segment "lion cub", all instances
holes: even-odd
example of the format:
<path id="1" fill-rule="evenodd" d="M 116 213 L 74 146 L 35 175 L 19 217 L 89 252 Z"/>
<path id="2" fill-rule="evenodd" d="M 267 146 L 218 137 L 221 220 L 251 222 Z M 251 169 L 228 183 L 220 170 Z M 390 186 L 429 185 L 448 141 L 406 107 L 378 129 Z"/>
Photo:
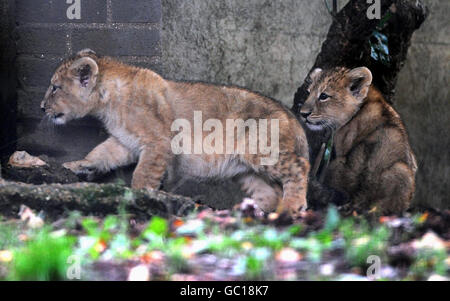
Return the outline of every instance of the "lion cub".
<path id="1" fill-rule="evenodd" d="M 380 92 L 372 86 L 372 75 L 369 69 L 362 67 L 351 70 L 344 68 L 337 68 L 325 71 L 316 68 L 310 76 L 312 82 L 309 88 L 310 95 L 302 107 L 300 114 L 310 130 L 321 130 L 326 127 L 334 132 L 334 152 L 328 167 L 323 170 L 323 187 L 316 181 L 311 181 L 309 196 L 321 196 L 313 190 L 321 189 L 326 192 L 330 188 L 334 189 L 339 195 L 349 198 L 353 207 L 362 211 L 376 207 L 376 211 L 384 214 L 399 213 L 407 209 L 413 196 L 415 188 L 415 175 L 417 168 L 416 160 L 408 141 L 408 137 L 400 116 L 383 98 Z M 309 199 L 313 202 L 323 201 Z"/>
<path id="2" fill-rule="evenodd" d="M 294 219 L 307 205 L 306 200 L 307 180 L 309 171 L 308 148 L 304 131 L 294 115 L 277 102 L 244 89 L 200 83 L 178 82 L 167 80 L 150 70 L 127 65 L 108 57 L 97 56 L 92 50 L 85 49 L 65 61 L 57 68 L 41 106 L 56 124 L 63 124 L 73 119 L 91 115 L 102 120 L 111 137 L 96 147 L 83 160 L 65 163 L 64 166 L 78 174 L 105 173 L 115 168 L 137 162 L 132 179 L 132 188 L 158 189 L 166 169 L 170 178 L 174 171 L 183 175 L 201 179 L 212 178 L 238 177 L 245 189 L 257 202 L 264 211 L 280 210 L 287 211 Z M 277 189 L 281 186 L 283 190 L 282 199 L 279 203 Z M 272 152 L 267 152 L 267 145 Z"/>

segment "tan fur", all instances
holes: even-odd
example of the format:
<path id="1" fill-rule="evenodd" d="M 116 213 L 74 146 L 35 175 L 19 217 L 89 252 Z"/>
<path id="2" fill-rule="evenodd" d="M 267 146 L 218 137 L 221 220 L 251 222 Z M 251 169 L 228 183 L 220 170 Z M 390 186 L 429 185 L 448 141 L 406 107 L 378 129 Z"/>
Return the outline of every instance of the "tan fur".
<path id="1" fill-rule="evenodd" d="M 307 177 L 309 170 L 307 143 L 303 129 L 294 116 L 279 103 L 255 93 L 239 88 L 200 83 L 178 82 L 167 80 L 150 70 L 127 65 L 106 57 L 99 57 L 91 50 L 84 50 L 66 61 L 58 68 L 51 80 L 51 84 L 42 105 L 46 112 L 57 123 L 62 124 L 72 119 L 92 115 L 103 121 L 111 136 L 86 156 L 83 160 L 65 163 L 64 166 L 77 173 L 104 172 L 134 162 L 138 162 L 132 178 L 132 188 L 158 189 L 165 172 L 177 167 L 176 172 L 196 178 L 219 178 L 240 176 L 243 183 L 243 188 L 247 191 L 269 211 L 278 206 L 279 210 L 286 210 L 295 218 L 306 206 Z M 192 122 L 194 111 L 201 111 L 203 120 L 213 118 L 221 121 L 225 125 L 227 119 L 260 119 L 279 120 L 279 139 L 280 151 L 278 163 L 271 165 L 260 165 L 260 158 L 268 155 L 248 153 L 248 133 L 238 139 L 245 139 L 246 147 L 246 154 L 208 154 L 174 155 L 171 148 L 171 140 L 177 133 L 170 130 L 174 120 L 182 118 Z M 270 191 L 271 200 L 261 196 L 260 191 L 268 191 L 270 187 L 279 183 L 283 189 L 282 202 L 278 203 L 276 192 Z M 264 180 L 253 180 L 253 185 L 248 185 L 249 180 L 264 176 Z M 235 149 L 240 140 L 235 142 Z M 248 177 L 247 181 L 241 177 Z"/>
<path id="2" fill-rule="evenodd" d="M 399 213 L 407 209 L 413 196 L 415 188 L 415 175 L 417 168 L 416 159 L 409 145 L 407 133 L 399 115 L 383 98 L 380 92 L 371 85 L 372 79 L 372 73 L 366 68 L 362 67 L 351 70 L 344 68 L 338 68 L 326 71 L 316 70 L 311 77 L 310 95 L 301 110 L 301 114 L 309 127 L 314 130 L 326 127 L 334 130 L 335 155 L 326 171 L 324 185 L 347 194 L 356 208 L 367 211 L 375 205 L 378 213 Z M 328 98 L 320 100 L 321 93 L 325 93 Z"/>

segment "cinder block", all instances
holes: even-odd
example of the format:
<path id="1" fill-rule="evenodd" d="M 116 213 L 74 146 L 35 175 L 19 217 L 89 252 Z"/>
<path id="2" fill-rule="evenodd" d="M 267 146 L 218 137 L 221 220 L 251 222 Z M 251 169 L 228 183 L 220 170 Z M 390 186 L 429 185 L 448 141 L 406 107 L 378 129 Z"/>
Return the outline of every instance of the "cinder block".
<path id="1" fill-rule="evenodd" d="M 17 61 L 17 65 L 18 77 L 20 82 L 27 87 L 46 87 L 50 84 L 50 80 L 54 72 L 62 60 L 63 59 L 50 59 L 45 57 L 43 58 L 19 56 Z"/>
<path id="2" fill-rule="evenodd" d="M 76 1 L 80 1 L 80 19 L 69 19 L 67 15 L 67 11 L 72 4 L 67 4 L 65 0 L 55 0 L 51 1 L 47 0 L 16 0 L 16 16 L 18 24 L 29 23 L 102 23 L 106 22 L 106 0 L 72 0 L 74 4 Z"/>
<path id="3" fill-rule="evenodd" d="M 66 37 L 68 33 L 63 29 L 59 28 L 37 28 L 19 27 L 18 32 L 17 50 L 18 54 L 51 54 L 64 55 L 66 52 Z"/>
<path id="4" fill-rule="evenodd" d="M 72 35 L 72 47 L 75 52 L 84 48 L 91 48 L 101 55 L 120 56 L 150 56 L 160 55 L 158 47 L 160 36 L 159 30 L 154 30 L 129 28 L 130 29 L 83 29 L 75 30 Z"/>
<path id="5" fill-rule="evenodd" d="M 161 0 L 130 0 L 126 1 L 120 0 L 112 0 L 112 18 L 113 22 L 124 23 L 156 23 L 160 22 L 161 18 Z"/>
<path id="6" fill-rule="evenodd" d="M 40 104 L 43 99 L 45 94 L 45 90 L 43 88 L 38 90 L 29 90 L 19 89 L 17 94 L 18 96 L 17 104 L 18 114 L 17 114 L 19 118 L 33 118 L 40 119 L 45 115 L 41 111 Z"/>

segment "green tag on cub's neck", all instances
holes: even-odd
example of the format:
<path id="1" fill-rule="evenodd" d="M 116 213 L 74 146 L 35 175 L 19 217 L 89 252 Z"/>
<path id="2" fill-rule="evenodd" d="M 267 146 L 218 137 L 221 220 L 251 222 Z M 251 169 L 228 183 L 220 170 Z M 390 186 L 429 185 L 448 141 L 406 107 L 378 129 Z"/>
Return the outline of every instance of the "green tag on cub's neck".
<path id="1" fill-rule="evenodd" d="M 317 178 L 321 182 L 323 182 L 326 173 L 326 169 L 328 168 L 329 163 L 331 159 L 332 150 L 334 145 L 334 131 L 333 131 L 329 140 L 327 141 L 325 150 L 321 159 L 320 167 L 319 169 L 320 173 Z"/>

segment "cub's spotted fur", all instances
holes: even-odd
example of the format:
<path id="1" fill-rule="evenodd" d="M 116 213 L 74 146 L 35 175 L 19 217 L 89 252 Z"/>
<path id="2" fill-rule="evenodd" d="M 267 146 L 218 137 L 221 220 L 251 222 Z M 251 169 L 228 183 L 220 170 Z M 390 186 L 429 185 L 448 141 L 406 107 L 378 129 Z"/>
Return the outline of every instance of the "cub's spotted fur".
<path id="1" fill-rule="evenodd" d="M 52 77 L 50 86 L 41 105 L 44 110 L 57 124 L 63 124 L 70 120 L 88 115 L 95 116 L 102 120 L 110 135 L 108 139 L 93 150 L 83 160 L 65 163 L 64 166 L 77 173 L 106 172 L 117 167 L 137 162 L 137 166 L 133 173 L 132 187 L 137 188 L 158 189 L 166 169 L 170 176 L 173 171 L 197 178 L 214 177 L 240 177 L 243 187 L 259 204 L 265 212 L 276 209 L 286 211 L 295 217 L 306 207 L 307 176 L 309 172 L 308 149 L 304 130 L 294 116 L 280 104 L 270 99 L 244 89 L 200 83 L 178 82 L 167 80 L 150 70 L 127 65 L 107 57 L 100 57 L 90 50 L 83 50 L 73 57 L 63 62 Z M 226 119 L 237 120 L 268 120 L 269 124 L 274 120 L 279 120 L 279 159 L 274 165 L 260 165 L 261 157 L 267 158 L 267 154 L 255 154 L 248 151 L 248 127 L 245 134 L 237 137 L 231 154 L 174 154 L 171 147 L 172 138 L 178 133 L 171 130 L 171 126 L 175 120 L 184 119 L 192 123 L 195 111 L 200 111 L 204 120 L 212 118 L 226 124 Z M 236 151 L 236 146 L 243 138 L 246 146 L 244 155 Z M 283 192 L 282 200 L 278 203 L 277 182 L 281 185 Z M 268 145 L 272 142 L 268 136 Z"/>
<path id="2" fill-rule="evenodd" d="M 311 181 L 309 196 L 316 199 L 309 201 L 323 203 L 320 196 L 328 198 L 332 195 L 347 198 L 351 201 L 355 208 L 366 211 L 374 207 L 381 213 L 399 213 L 407 209 L 413 196 L 415 188 L 415 175 L 417 168 L 416 160 L 409 144 L 405 128 L 399 115 L 383 98 L 379 91 L 371 85 L 372 75 L 369 69 L 362 67 L 351 70 L 344 68 L 337 68 L 325 71 L 318 69 L 314 70 L 310 76 L 312 82 L 309 89 L 310 95 L 301 109 L 301 115 L 307 126 L 312 130 L 320 130 L 326 127 L 334 131 L 334 156 L 325 171 L 325 177 L 322 185 L 316 181 Z M 318 190 L 329 193 L 320 194 Z"/>

